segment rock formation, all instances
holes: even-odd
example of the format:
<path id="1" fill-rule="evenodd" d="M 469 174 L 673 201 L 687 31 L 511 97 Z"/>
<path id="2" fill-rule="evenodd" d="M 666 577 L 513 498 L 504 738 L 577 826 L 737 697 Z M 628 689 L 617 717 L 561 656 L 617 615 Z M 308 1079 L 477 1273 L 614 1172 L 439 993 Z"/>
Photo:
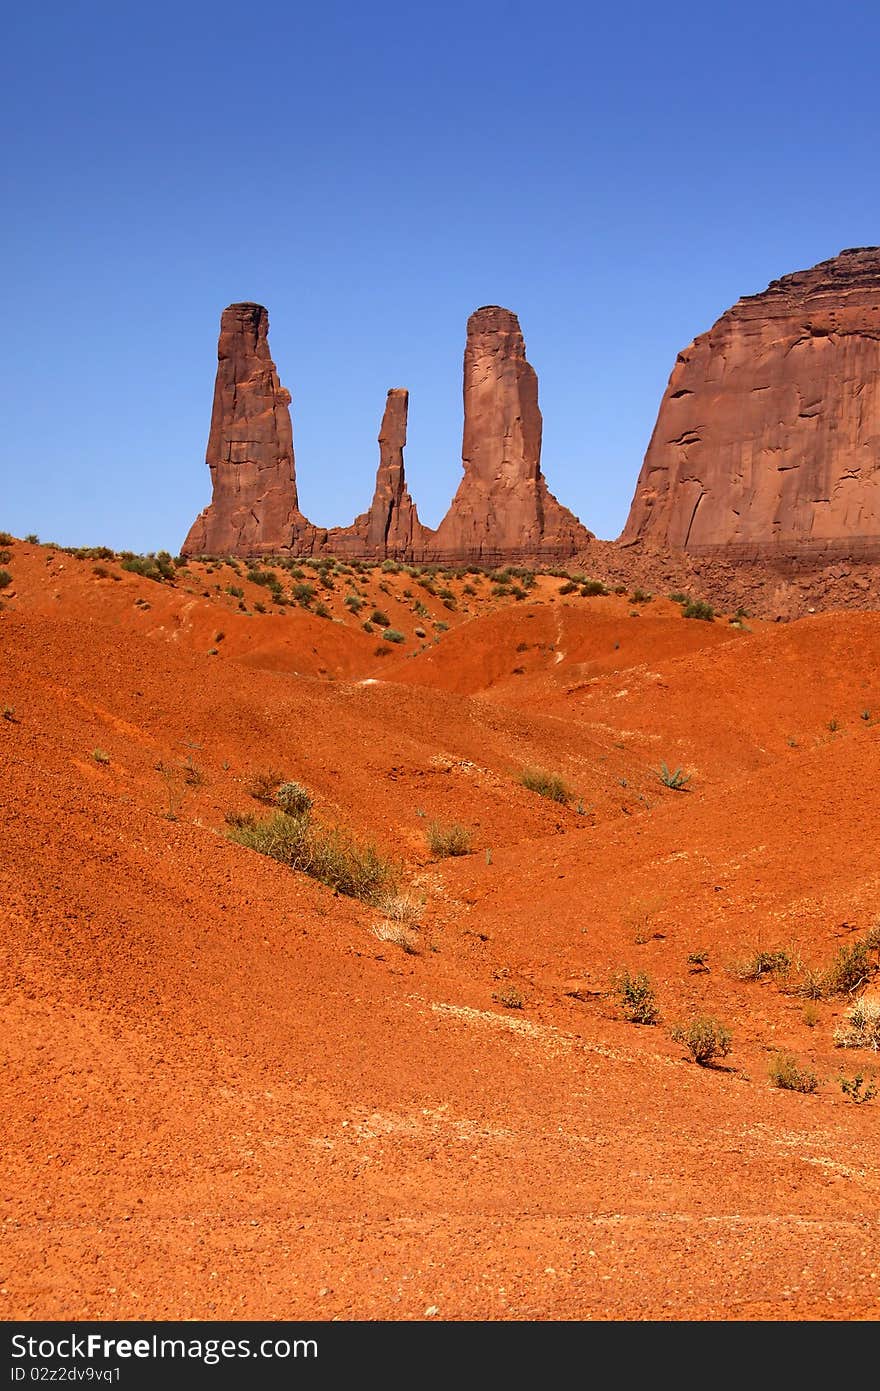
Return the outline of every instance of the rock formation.
<path id="1" fill-rule="evenodd" d="M 524 340 L 516 314 L 495 305 L 477 310 L 468 320 L 464 364 L 464 426 L 462 455 L 464 474 L 450 508 L 429 544 L 432 555 L 442 559 L 465 558 L 493 563 L 518 556 L 541 560 L 570 557 L 593 537 L 549 491 L 540 466 L 542 425 L 536 373 L 526 359 Z"/>
<path id="2" fill-rule="evenodd" d="M 645 540 L 691 551 L 755 558 L 786 554 L 857 557 L 880 554 L 880 247 L 847 250 L 831 260 L 773 282 L 763 293 L 743 298 L 679 355 L 664 396 L 621 542 Z"/>
<path id="3" fill-rule="evenodd" d="M 290 547 L 299 536 L 309 550 L 313 529 L 299 511 L 288 391 L 282 387 L 269 351 L 267 309 L 251 302 L 230 305 L 222 314 L 211 425 L 206 458 L 212 477 L 212 503 L 197 517 L 182 548 L 182 554 L 223 554 L 258 555 Z"/>
<path id="4" fill-rule="evenodd" d="M 343 530 L 352 533 L 351 542 L 362 546 L 361 554 L 372 557 L 402 559 L 411 559 L 415 551 L 421 554 L 428 531 L 419 523 L 416 507 L 406 487 L 403 456 L 407 433 L 408 391 L 403 388 L 392 388 L 388 393 L 378 439 L 380 454 L 373 499 L 369 512 L 356 518 L 351 528 Z M 330 533 L 329 542 L 337 534 Z"/>
<path id="5" fill-rule="evenodd" d="M 288 392 L 281 386 L 268 347 L 268 313 L 262 306 L 246 303 L 229 306 L 222 315 L 213 414 L 207 454 L 214 489 L 211 504 L 198 516 L 181 550 L 184 555 L 336 554 L 353 558 L 444 561 L 452 564 L 524 562 L 569 558 L 591 541 L 592 535 L 550 494 L 540 468 L 542 423 L 535 372 L 526 360 L 523 338 L 515 314 L 497 307 L 481 308 L 469 319 L 464 362 L 464 476 L 449 511 L 436 532 L 422 525 L 405 483 L 403 455 L 406 439 L 408 392 L 400 387 L 389 391 L 379 436 L 380 458 L 372 506 L 350 526 L 319 530 L 304 517 L 298 506 Z"/>

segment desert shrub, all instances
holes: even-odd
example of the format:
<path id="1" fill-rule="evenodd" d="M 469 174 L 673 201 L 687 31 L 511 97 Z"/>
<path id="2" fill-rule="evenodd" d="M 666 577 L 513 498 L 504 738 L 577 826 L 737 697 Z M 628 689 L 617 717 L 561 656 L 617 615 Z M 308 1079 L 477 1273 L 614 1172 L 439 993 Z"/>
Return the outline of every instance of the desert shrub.
<path id="1" fill-rule="evenodd" d="M 633 975 L 628 971 L 624 971 L 615 980 L 615 989 L 621 1006 L 627 1019 L 631 1022 L 642 1025 L 653 1025 L 659 1020 L 659 1012 L 653 988 L 647 975 L 643 972 Z"/>
<path id="2" fill-rule="evenodd" d="M 332 616 L 330 609 L 323 602 L 319 602 L 315 607 L 314 612 L 316 616 L 326 619 L 330 619 Z"/>
<path id="3" fill-rule="evenodd" d="M 424 900 L 410 893 L 400 893 L 392 891 L 381 895 L 377 901 L 376 906 L 381 913 L 390 921 L 416 927 L 420 922 L 424 908 Z"/>
<path id="4" fill-rule="evenodd" d="M 688 595 L 680 592 L 674 592 L 669 595 L 669 600 L 680 605 L 687 605 L 690 601 Z"/>
<path id="5" fill-rule="evenodd" d="M 732 1046 L 732 1035 L 726 1027 L 714 1018 L 707 1016 L 697 1016 L 685 1025 L 676 1025 L 671 1032 L 672 1039 L 684 1045 L 698 1065 L 707 1066 L 717 1058 L 728 1056 Z"/>
<path id="6" fill-rule="evenodd" d="M 786 973 L 792 965 L 790 954 L 783 949 L 772 950 L 758 949 L 748 956 L 739 960 L 732 965 L 731 972 L 736 978 L 745 981 L 755 980 L 774 974 Z"/>
<path id="7" fill-rule="evenodd" d="M 608 591 L 606 587 L 602 582 L 595 580 L 588 580 L 581 586 L 581 596 L 584 597 L 607 595 Z"/>
<path id="8" fill-rule="evenodd" d="M 405 635 L 399 631 L 392 628 L 387 628 L 382 635 L 383 641 L 392 643 L 399 644 L 405 641 Z"/>
<path id="9" fill-rule="evenodd" d="M 94 761 L 102 765 L 109 765 L 111 761 L 110 756 L 105 750 L 95 748 L 92 754 Z"/>
<path id="10" fill-rule="evenodd" d="M 254 611 L 260 614 L 267 614 L 267 606 L 261 601 L 255 601 L 253 605 Z"/>
<path id="11" fill-rule="evenodd" d="M 520 783 L 529 790 L 560 804 L 567 805 L 571 799 L 572 794 L 563 780 L 559 775 L 540 768 L 526 768 L 520 775 Z"/>
<path id="12" fill-rule="evenodd" d="M 9 551 L 4 549 L 0 551 L 0 565 L 4 566 L 10 562 L 12 558 L 12 553 Z"/>
<path id="13" fill-rule="evenodd" d="M 160 552 L 155 555 L 137 555 L 130 553 L 124 553 L 121 562 L 122 570 L 142 576 L 156 582 L 173 581 L 176 574 L 171 556 L 166 552 Z"/>
<path id="14" fill-rule="evenodd" d="M 308 815 L 292 816 L 279 810 L 267 820 L 254 825 L 229 827 L 228 836 L 234 842 L 268 856 L 296 871 L 307 874 L 342 894 L 373 904 L 394 880 L 395 870 L 390 861 L 381 855 L 372 843 L 360 844 L 338 828 L 324 828 L 313 823 Z"/>
<path id="15" fill-rule="evenodd" d="M 499 598 L 508 597 L 511 592 L 510 586 L 505 584 L 498 584 L 492 587 L 491 594 L 491 598 Z"/>
<path id="16" fill-rule="evenodd" d="M 228 811 L 225 815 L 224 819 L 226 824 L 231 827 L 238 829 L 251 828 L 257 825 L 256 817 L 253 812 Z"/>
<path id="17" fill-rule="evenodd" d="M 665 787 L 675 790 L 684 790 L 691 779 L 691 775 L 686 773 L 681 766 L 671 770 L 664 761 L 656 774 Z"/>
<path id="18" fill-rule="evenodd" d="M 400 947 L 408 955 L 418 955 L 420 951 L 420 945 L 417 937 L 411 929 L 399 922 L 388 921 L 378 924 L 374 929 L 374 935 L 381 942 L 389 942 Z"/>
<path id="19" fill-rule="evenodd" d="M 244 592 L 242 588 L 231 584 L 226 586 L 225 592 L 232 597 L 238 599 L 242 599 L 244 596 Z"/>
<path id="20" fill-rule="evenodd" d="M 435 631 L 439 634 L 448 631 L 448 624 L 440 620 L 434 621 L 432 625 Z"/>
<path id="21" fill-rule="evenodd" d="M 315 591 L 314 586 L 304 582 L 293 584 L 292 593 L 294 600 L 302 606 L 306 606 L 310 603 L 314 596 Z"/>
<path id="22" fill-rule="evenodd" d="M 364 600 L 356 594 L 348 594 L 344 600 L 344 605 L 348 608 L 356 615 L 363 606 Z"/>
<path id="23" fill-rule="evenodd" d="M 687 962 L 689 969 L 692 973 L 701 973 L 709 970 L 708 961 L 709 953 L 707 949 L 700 949 L 689 954 L 687 958 Z"/>
<path id="24" fill-rule="evenodd" d="M 9 533 L 5 531 L 0 531 L 0 545 L 7 546 L 14 544 L 15 538 Z"/>
<path id="25" fill-rule="evenodd" d="M 852 993 L 869 980 L 878 970 L 877 962 L 871 959 L 871 949 L 866 940 L 859 940 L 841 947 L 825 974 L 824 983 L 825 993 L 832 996 Z"/>
<path id="26" fill-rule="evenodd" d="M 779 1089 L 811 1094 L 817 1090 L 819 1084 L 816 1075 L 801 1068 L 793 1055 L 781 1052 L 774 1055 L 769 1066 L 769 1077 L 771 1085 Z"/>
<path id="27" fill-rule="evenodd" d="M 631 598 L 631 603 L 644 604 L 653 601 L 653 594 L 640 588 L 636 588 L 633 592 Z"/>
<path id="28" fill-rule="evenodd" d="M 471 846 L 471 832 L 459 823 L 445 823 L 432 820 L 426 831 L 426 840 L 430 851 L 439 858 L 462 856 L 469 853 Z"/>
<path id="29" fill-rule="evenodd" d="M 247 793 L 256 800 L 265 803 L 270 803 L 274 802 L 276 792 L 279 787 L 287 781 L 285 773 L 276 769 L 268 768 L 256 772 L 252 775 L 247 785 Z"/>
<path id="30" fill-rule="evenodd" d="M 391 620 L 387 613 L 377 608 L 373 610 L 370 618 L 370 622 L 375 625 L 384 629 L 390 627 Z"/>
<path id="31" fill-rule="evenodd" d="M 701 620 L 710 622 L 714 621 L 714 609 L 710 604 L 702 600 L 688 600 L 682 610 L 682 614 L 683 618 Z"/>
<path id="32" fill-rule="evenodd" d="M 374 633 L 375 630 L 372 623 L 370 621 L 366 621 L 362 623 L 362 628 L 365 633 L 370 634 Z"/>
<path id="33" fill-rule="evenodd" d="M 293 816 L 302 815 L 311 810 L 314 801 L 307 789 L 301 784 L 294 781 L 280 783 L 274 793 L 274 800 L 283 812 Z"/>
<path id="34" fill-rule="evenodd" d="M 40 544 L 40 540 L 37 534 L 32 533 L 25 536 L 23 539 L 25 543 L 36 545 Z"/>
<path id="35" fill-rule="evenodd" d="M 873 1073 L 865 1086 L 865 1075 L 859 1071 L 851 1079 L 843 1076 L 839 1079 L 841 1088 L 844 1094 L 855 1104 L 863 1104 L 872 1100 L 877 1093 L 877 1084 Z"/>
<path id="36" fill-rule="evenodd" d="M 5 569 L 0 569 L 0 589 L 5 589 L 11 585 L 13 581 L 13 577 L 9 571 Z"/>
<path id="37" fill-rule="evenodd" d="M 869 1048 L 875 1051 L 880 1050 L 880 999 L 863 999 L 855 1000 L 846 1012 L 844 1022 L 835 1032 L 834 1037 L 835 1046 L 843 1048 Z"/>
<path id="38" fill-rule="evenodd" d="M 578 585 L 569 580 L 569 581 L 562 585 L 558 591 L 561 596 L 566 596 L 575 593 L 578 589 Z"/>
<path id="39" fill-rule="evenodd" d="M 513 987 L 508 987 L 493 995 L 493 999 L 507 1009 L 522 1009 L 524 1004 L 522 995 Z"/>

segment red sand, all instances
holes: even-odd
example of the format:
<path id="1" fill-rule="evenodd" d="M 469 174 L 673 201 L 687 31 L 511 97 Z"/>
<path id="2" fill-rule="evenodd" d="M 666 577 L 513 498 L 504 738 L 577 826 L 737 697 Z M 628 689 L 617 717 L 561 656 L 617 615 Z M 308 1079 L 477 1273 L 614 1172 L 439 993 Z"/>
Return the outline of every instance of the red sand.
<path id="1" fill-rule="evenodd" d="M 833 1048 L 846 999 L 806 1005 L 770 980 L 741 982 L 726 968 L 756 947 L 793 949 L 818 966 L 878 919 L 876 835 L 880 798 L 880 613 L 830 613 L 789 625 L 696 623 L 664 599 L 634 609 L 626 598 L 562 599 L 548 576 L 525 602 L 462 594 L 450 612 L 403 574 L 360 579 L 370 604 L 355 618 L 342 606 L 343 582 L 325 596 L 336 623 L 294 610 L 245 615 L 221 589 L 236 577 L 192 566 L 194 594 L 137 577 L 96 578 L 91 563 L 15 542 L 0 636 L 0 750 L 3 777 L 4 1227 L 0 1297 L 5 1318 L 876 1318 L 879 1306 L 880 1101 L 853 1106 L 837 1080 L 877 1064 L 876 1054 Z M 225 812 L 259 808 L 246 791 L 251 774 L 270 765 L 309 785 L 319 817 L 379 841 L 426 904 L 415 957 L 373 935 L 382 915 L 225 839 Z M 732 1029 L 734 1048 L 720 1068 L 699 1069 L 670 1037 L 670 1025 L 700 1010 L 714 1013 Z M 622 967 L 649 973 L 662 1021 L 645 1028 L 626 1022 L 610 982 Z M 472 829 L 474 853 L 436 862 L 425 847 L 425 825 L 436 816 Z M 821 1079 L 815 1096 L 772 1089 L 767 1061 L 782 1048 Z M 529 764 L 562 773 L 575 795 L 568 808 L 544 800 L 517 782 Z M 378 602 L 408 640 L 381 657 L 360 624 Z M 655 773 L 662 762 L 692 773 L 686 794 L 666 790 Z M 692 972 L 687 956 L 707 949 L 709 972 Z M 508 1010 L 496 997 L 513 989 L 524 1007 Z M 262 593 L 243 582 L 249 608 Z"/>

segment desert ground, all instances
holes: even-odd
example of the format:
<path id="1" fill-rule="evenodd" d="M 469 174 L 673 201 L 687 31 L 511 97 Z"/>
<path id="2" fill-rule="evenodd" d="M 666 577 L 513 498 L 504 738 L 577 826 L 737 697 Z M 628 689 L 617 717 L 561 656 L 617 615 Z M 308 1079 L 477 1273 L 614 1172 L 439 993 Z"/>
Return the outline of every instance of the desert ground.
<path id="1" fill-rule="evenodd" d="M 331 565 L 278 568 L 193 561 L 168 570 L 7 538 L 0 640 L 2 798 L 3 1192 L 0 1305 L 5 1319 L 873 1319 L 880 1294 L 880 1096 L 870 1097 L 879 1057 L 871 1046 L 839 1047 L 856 1002 L 877 999 L 880 778 L 880 612 L 830 611 L 779 624 L 729 612 L 701 621 L 664 593 L 584 593 L 583 577 L 432 573 L 419 567 Z M 271 817 L 279 781 L 307 788 L 315 827 L 339 829 L 389 860 L 388 886 L 364 902 L 231 838 Z M 680 1034 L 699 1015 L 729 1031 L 729 1050 L 699 1066 Z M 534 768 L 561 779 L 559 802 L 522 783 Z M 467 834 L 467 853 L 446 856 L 429 847 L 454 827 Z M 780 1072 L 808 1090 L 772 1085 Z"/>

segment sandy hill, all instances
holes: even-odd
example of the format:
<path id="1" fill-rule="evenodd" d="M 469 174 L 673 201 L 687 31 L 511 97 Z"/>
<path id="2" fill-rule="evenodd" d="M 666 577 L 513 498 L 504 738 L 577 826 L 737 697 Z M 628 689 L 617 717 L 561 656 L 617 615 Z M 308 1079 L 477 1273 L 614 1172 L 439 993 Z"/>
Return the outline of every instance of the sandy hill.
<path id="1" fill-rule="evenodd" d="M 877 1310 L 880 1098 L 856 1105 L 839 1081 L 880 1071 L 872 1049 L 834 1046 L 855 1000 L 876 998 L 880 736 L 880 614 L 832 612 L 786 624 L 688 620 L 667 596 L 585 595 L 562 576 L 434 575 L 397 568 L 249 568 L 191 563 L 150 579 L 150 565 L 8 541 L 0 627 L 0 753 L 3 779 L 2 974 L 6 1027 L 3 1309 L 7 1317 L 870 1318 Z M 394 895 L 364 903 L 230 839 L 230 819 L 265 821 L 273 809 L 254 795 L 283 775 L 309 789 L 313 823 L 370 842 L 397 867 Z M 698 1015 L 713 1015 L 733 1036 L 729 1053 L 700 1068 L 670 1030 Z M 657 1022 L 632 1023 L 618 984 L 623 971 L 653 990 Z M 784 1053 L 817 1084 L 809 1093 L 771 1087 L 767 1070 Z M 466 830 L 470 852 L 445 859 L 428 845 L 433 823 Z M 541 796 L 520 781 L 529 768 L 558 775 L 565 802 Z"/>

